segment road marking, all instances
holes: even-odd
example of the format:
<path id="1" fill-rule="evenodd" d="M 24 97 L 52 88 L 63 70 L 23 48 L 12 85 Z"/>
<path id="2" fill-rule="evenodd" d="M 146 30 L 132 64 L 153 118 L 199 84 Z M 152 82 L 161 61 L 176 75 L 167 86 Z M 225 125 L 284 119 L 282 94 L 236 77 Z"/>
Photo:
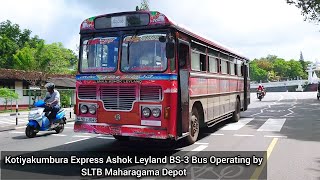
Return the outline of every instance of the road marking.
<path id="1" fill-rule="evenodd" d="M 284 124 L 286 120 L 286 118 L 280 119 L 273 119 L 269 118 L 257 131 L 272 131 L 277 132 L 275 131 L 279 132 Z"/>
<path id="2" fill-rule="evenodd" d="M 27 127 L 24 126 L 20 126 L 22 127 L 17 127 L 14 129 L 22 129 Z"/>
<path id="3" fill-rule="evenodd" d="M 252 118 L 242 118 L 244 119 L 240 119 L 237 123 L 229 124 L 219 130 L 238 130 L 243 127 L 251 121 L 254 119 Z"/>
<path id="4" fill-rule="evenodd" d="M 191 151 L 201 151 L 208 147 L 209 146 L 203 145 L 201 145 L 196 148 Z"/>
<path id="5" fill-rule="evenodd" d="M 283 136 L 269 135 L 264 135 L 264 137 L 277 138 L 287 138 L 287 136 Z"/>
<path id="6" fill-rule="evenodd" d="M 73 129 L 73 127 L 65 127 L 63 128 L 69 129 Z"/>
<path id="7" fill-rule="evenodd" d="M 116 139 L 113 137 L 109 137 L 103 136 L 99 136 L 95 138 L 104 139 Z"/>
<path id="8" fill-rule="evenodd" d="M 234 134 L 234 136 L 241 136 L 239 137 L 243 136 L 246 137 L 244 136 L 250 137 L 255 135 L 251 135 L 241 134 Z"/>
<path id="9" fill-rule="evenodd" d="M 270 156 L 278 140 L 278 138 L 274 138 L 270 144 L 267 150 L 267 152 L 268 153 L 264 154 L 264 157 L 262 165 L 261 165 L 255 169 L 255 170 L 252 176 L 251 175 L 251 179 L 258 179 L 261 173 L 264 168 L 264 167 Z"/>
<path id="10" fill-rule="evenodd" d="M 15 131 L 11 131 L 8 133 L 19 134 L 23 134 L 25 132 Z"/>
<path id="11" fill-rule="evenodd" d="M 196 142 L 193 144 L 202 145 L 208 145 L 209 143 Z"/>
<path id="12" fill-rule="evenodd" d="M 75 136 L 71 136 L 73 137 L 86 138 L 90 138 L 92 136 L 79 135 L 73 135 Z"/>
<path id="13" fill-rule="evenodd" d="M 256 116 L 256 115 L 264 113 L 264 109 L 265 110 L 269 108 L 271 108 L 272 105 L 276 105 L 277 103 L 278 102 L 282 100 L 283 98 L 283 97 L 281 94 L 280 97 L 277 101 L 274 102 L 270 105 L 267 106 L 269 107 L 261 109 L 259 113 L 256 113 L 249 116 L 253 117 Z"/>
<path id="14" fill-rule="evenodd" d="M 67 142 L 63 144 L 69 144 L 81 141 L 86 140 L 91 138 L 82 138 L 84 139 L 80 139 L 68 142 Z"/>
<path id="15" fill-rule="evenodd" d="M 223 136 L 225 134 L 221 134 L 218 133 L 214 134 L 210 134 L 213 136 Z"/>
<path id="16" fill-rule="evenodd" d="M 68 136 L 64 134 L 51 134 L 54 136 L 62 136 L 60 137 L 64 136 Z"/>

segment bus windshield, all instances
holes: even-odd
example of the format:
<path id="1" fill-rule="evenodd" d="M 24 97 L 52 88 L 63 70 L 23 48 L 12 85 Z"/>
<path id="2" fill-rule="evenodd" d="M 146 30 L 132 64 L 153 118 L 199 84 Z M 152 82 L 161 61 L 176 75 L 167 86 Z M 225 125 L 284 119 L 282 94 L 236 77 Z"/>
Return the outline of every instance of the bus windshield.
<path id="1" fill-rule="evenodd" d="M 82 44 L 82 53 L 80 63 L 81 63 L 80 70 L 82 72 L 112 72 L 116 71 L 117 65 L 118 56 L 119 38 L 117 37 L 97 37 L 89 39 L 85 39 Z"/>
<path id="2" fill-rule="evenodd" d="M 159 39 L 161 37 L 166 37 L 166 34 L 143 34 L 141 35 L 125 36 L 123 40 L 122 48 L 121 67 L 121 72 L 161 72 L 167 70 L 166 46 L 166 42 L 160 42 Z"/>

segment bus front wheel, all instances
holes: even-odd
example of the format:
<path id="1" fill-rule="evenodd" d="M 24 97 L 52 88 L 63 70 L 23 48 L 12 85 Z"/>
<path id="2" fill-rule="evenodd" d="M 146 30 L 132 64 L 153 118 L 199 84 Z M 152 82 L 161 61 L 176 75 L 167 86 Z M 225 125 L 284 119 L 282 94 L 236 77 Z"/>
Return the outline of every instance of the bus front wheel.
<path id="1" fill-rule="evenodd" d="M 186 139 L 188 144 L 193 144 L 197 141 L 200 129 L 199 123 L 200 121 L 200 117 L 199 113 L 200 114 L 197 108 L 193 106 L 192 113 L 189 129 L 189 134 Z"/>

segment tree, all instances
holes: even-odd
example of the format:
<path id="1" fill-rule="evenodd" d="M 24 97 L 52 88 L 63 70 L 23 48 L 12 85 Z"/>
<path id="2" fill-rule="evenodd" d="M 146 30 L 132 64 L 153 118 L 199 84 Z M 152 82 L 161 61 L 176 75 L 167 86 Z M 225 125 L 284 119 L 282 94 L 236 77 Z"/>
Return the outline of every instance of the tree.
<path id="1" fill-rule="evenodd" d="M 250 76 L 253 81 L 257 81 L 258 82 L 263 81 L 267 81 L 268 77 L 268 72 L 266 70 L 259 68 L 256 61 L 252 61 L 250 64 Z"/>
<path id="2" fill-rule="evenodd" d="M 314 22 L 317 24 L 319 23 L 320 19 L 320 1 L 318 0 L 287 0 L 287 3 L 291 5 L 294 5 L 301 10 L 301 13 L 304 17 L 304 21 L 309 20 L 310 22 Z"/>
<path id="3" fill-rule="evenodd" d="M 288 64 L 289 69 L 287 71 L 287 76 L 292 79 L 294 79 L 298 77 L 302 77 L 304 73 L 302 66 L 300 62 L 292 59 L 292 60 L 289 61 Z"/>
<path id="4" fill-rule="evenodd" d="M 0 98 L 3 98 L 4 100 L 5 106 L 5 110 L 7 110 L 7 105 L 9 100 L 11 100 L 15 99 L 15 100 L 19 99 L 19 97 L 17 93 L 7 88 L 0 88 Z"/>
<path id="5" fill-rule="evenodd" d="M 0 67 L 3 68 L 13 68 L 14 55 L 18 52 L 17 51 L 25 47 L 26 43 L 32 48 L 36 48 L 37 44 L 41 41 L 43 41 L 41 38 L 40 40 L 38 36 L 31 37 L 31 30 L 25 29 L 21 30 L 18 24 L 13 24 L 11 21 L 7 20 L 8 21 L 1 22 L 0 25 Z"/>
<path id="6" fill-rule="evenodd" d="M 43 74 L 50 73 L 57 73 L 61 74 L 66 73 L 70 73 L 70 67 L 77 64 L 77 57 L 72 50 L 63 47 L 62 43 L 44 44 L 44 42 L 40 41 L 35 48 L 31 48 L 28 44 L 14 55 L 14 68 L 21 70 L 32 71 L 37 71 L 45 73 Z"/>

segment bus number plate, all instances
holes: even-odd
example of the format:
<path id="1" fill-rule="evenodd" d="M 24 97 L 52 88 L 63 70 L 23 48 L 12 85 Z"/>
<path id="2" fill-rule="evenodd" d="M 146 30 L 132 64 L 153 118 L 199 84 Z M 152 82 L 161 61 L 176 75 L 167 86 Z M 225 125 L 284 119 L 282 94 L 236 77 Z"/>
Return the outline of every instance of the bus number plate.
<path id="1" fill-rule="evenodd" d="M 118 127 L 110 127 L 110 134 L 115 135 L 120 135 L 121 133 L 120 128 Z"/>

